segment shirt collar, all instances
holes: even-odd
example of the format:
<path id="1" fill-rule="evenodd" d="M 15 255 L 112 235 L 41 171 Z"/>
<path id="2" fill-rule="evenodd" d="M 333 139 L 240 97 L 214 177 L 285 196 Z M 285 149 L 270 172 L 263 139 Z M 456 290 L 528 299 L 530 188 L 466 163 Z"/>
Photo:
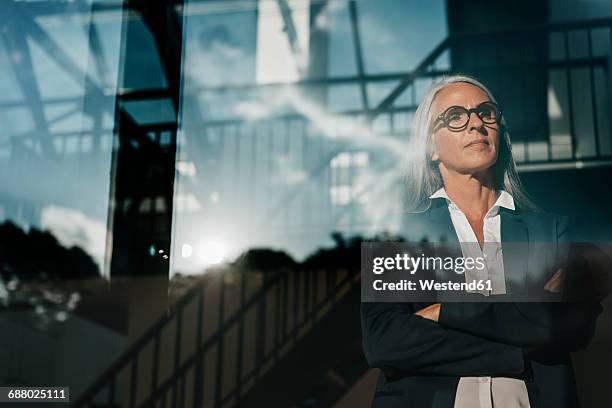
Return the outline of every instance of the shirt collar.
<path id="1" fill-rule="evenodd" d="M 511 210 L 515 210 L 515 204 L 512 195 L 504 190 L 498 190 L 499 195 L 496 201 L 493 206 L 489 211 L 493 211 L 497 212 L 501 206 L 502 207 Z M 454 204 L 450 198 L 445 191 L 444 187 L 442 187 L 428 197 L 431 199 L 438 198 L 442 198 L 446 199 L 448 203 L 452 203 Z"/>

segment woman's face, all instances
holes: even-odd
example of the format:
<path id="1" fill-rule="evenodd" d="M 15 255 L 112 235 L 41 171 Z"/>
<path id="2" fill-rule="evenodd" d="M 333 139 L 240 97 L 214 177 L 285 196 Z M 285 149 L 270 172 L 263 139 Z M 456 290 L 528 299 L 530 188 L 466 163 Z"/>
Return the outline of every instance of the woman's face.
<path id="1" fill-rule="evenodd" d="M 433 128 L 433 149 L 431 159 L 439 162 L 440 167 L 446 170 L 463 174 L 473 174 L 491 170 L 497 159 L 499 142 L 499 123 L 484 123 L 477 114 L 472 113 L 466 126 L 458 130 L 452 130 L 441 124 Z M 477 107 L 482 103 L 491 100 L 481 88 L 468 83 L 453 83 L 440 90 L 435 98 L 431 108 L 432 123 L 451 106 L 460 106 L 470 110 Z"/>

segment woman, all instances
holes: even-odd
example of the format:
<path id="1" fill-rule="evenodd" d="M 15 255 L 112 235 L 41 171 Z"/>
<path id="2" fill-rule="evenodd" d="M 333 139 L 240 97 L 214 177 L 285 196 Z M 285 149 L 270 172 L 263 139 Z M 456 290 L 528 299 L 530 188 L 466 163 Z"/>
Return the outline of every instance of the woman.
<path id="1" fill-rule="evenodd" d="M 577 403 L 569 352 L 584 346 L 592 334 L 600 305 L 577 303 L 474 302 L 441 303 L 362 303 L 362 324 L 364 352 L 370 366 L 382 369 L 373 404 L 377 407 L 454 407 L 459 408 L 574 407 Z M 419 212 L 409 219 L 407 232 L 421 231 L 429 241 L 451 240 L 460 243 L 463 254 L 471 248 L 487 258 L 486 278 L 491 280 L 491 287 L 477 292 L 485 296 L 506 296 L 524 293 L 535 285 L 544 293 L 557 293 L 561 290 L 562 272 L 532 267 L 543 260 L 527 249 L 538 242 L 560 243 L 567 240 L 564 218 L 535 211 L 519 181 L 511 153 L 510 139 L 501 110 L 485 86 L 470 76 L 452 76 L 432 85 L 415 113 L 412 136 L 414 145 L 409 174 L 409 206 Z M 507 242 L 522 242 L 524 247 L 510 247 Z M 487 253 L 491 244 L 499 250 Z"/>

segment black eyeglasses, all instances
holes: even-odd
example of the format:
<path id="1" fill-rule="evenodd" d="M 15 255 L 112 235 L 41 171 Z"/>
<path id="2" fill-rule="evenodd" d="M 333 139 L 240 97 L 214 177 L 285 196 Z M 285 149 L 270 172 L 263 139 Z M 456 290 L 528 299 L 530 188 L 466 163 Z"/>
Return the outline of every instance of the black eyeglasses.
<path id="1" fill-rule="evenodd" d="M 440 123 L 452 131 L 456 131 L 463 130 L 468 124 L 472 113 L 476 113 L 481 120 L 487 124 L 491 124 L 500 123 L 502 114 L 502 110 L 496 103 L 489 101 L 482 103 L 475 108 L 470 109 L 460 106 L 452 106 L 447 109 L 440 115 L 436 119 L 432 124 L 432 132 L 438 131 Z"/>

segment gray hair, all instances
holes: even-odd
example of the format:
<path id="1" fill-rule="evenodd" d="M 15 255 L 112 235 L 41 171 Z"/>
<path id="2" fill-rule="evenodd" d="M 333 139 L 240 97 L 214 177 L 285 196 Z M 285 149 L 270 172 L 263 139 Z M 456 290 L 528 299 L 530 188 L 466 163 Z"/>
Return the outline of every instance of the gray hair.
<path id="1" fill-rule="evenodd" d="M 445 77 L 431 85 L 425 94 L 414 115 L 412 123 L 409 156 L 406 164 L 407 168 L 406 182 L 407 186 L 406 207 L 408 211 L 426 211 L 430 205 L 429 196 L 443 186 L 443 180 L 436 165 L 431 159 L 431 154 L 433 147 L 432 135 L 430 131 L 431 121 L 431 107 L 436 96 L 441 90 L 450 84 L 462 82 L 471 84 L 481 89 L 487 94 L 491 101 L 496 102 L 491 92 L 479 81 L 472 77 L 465 75 L 454 75 Z M 535 209 L 536 207 L 529 198 L 519 179 L 512 153 L 509 133 L 506 124 L 505 119 L 502 115 L 500 130 L 499 152 L 497 160 L 494 166 L 494 178 L 495 188 L 504 190 L 513 196 L 514 201 L 518 208 L 529 209 Z"/>

